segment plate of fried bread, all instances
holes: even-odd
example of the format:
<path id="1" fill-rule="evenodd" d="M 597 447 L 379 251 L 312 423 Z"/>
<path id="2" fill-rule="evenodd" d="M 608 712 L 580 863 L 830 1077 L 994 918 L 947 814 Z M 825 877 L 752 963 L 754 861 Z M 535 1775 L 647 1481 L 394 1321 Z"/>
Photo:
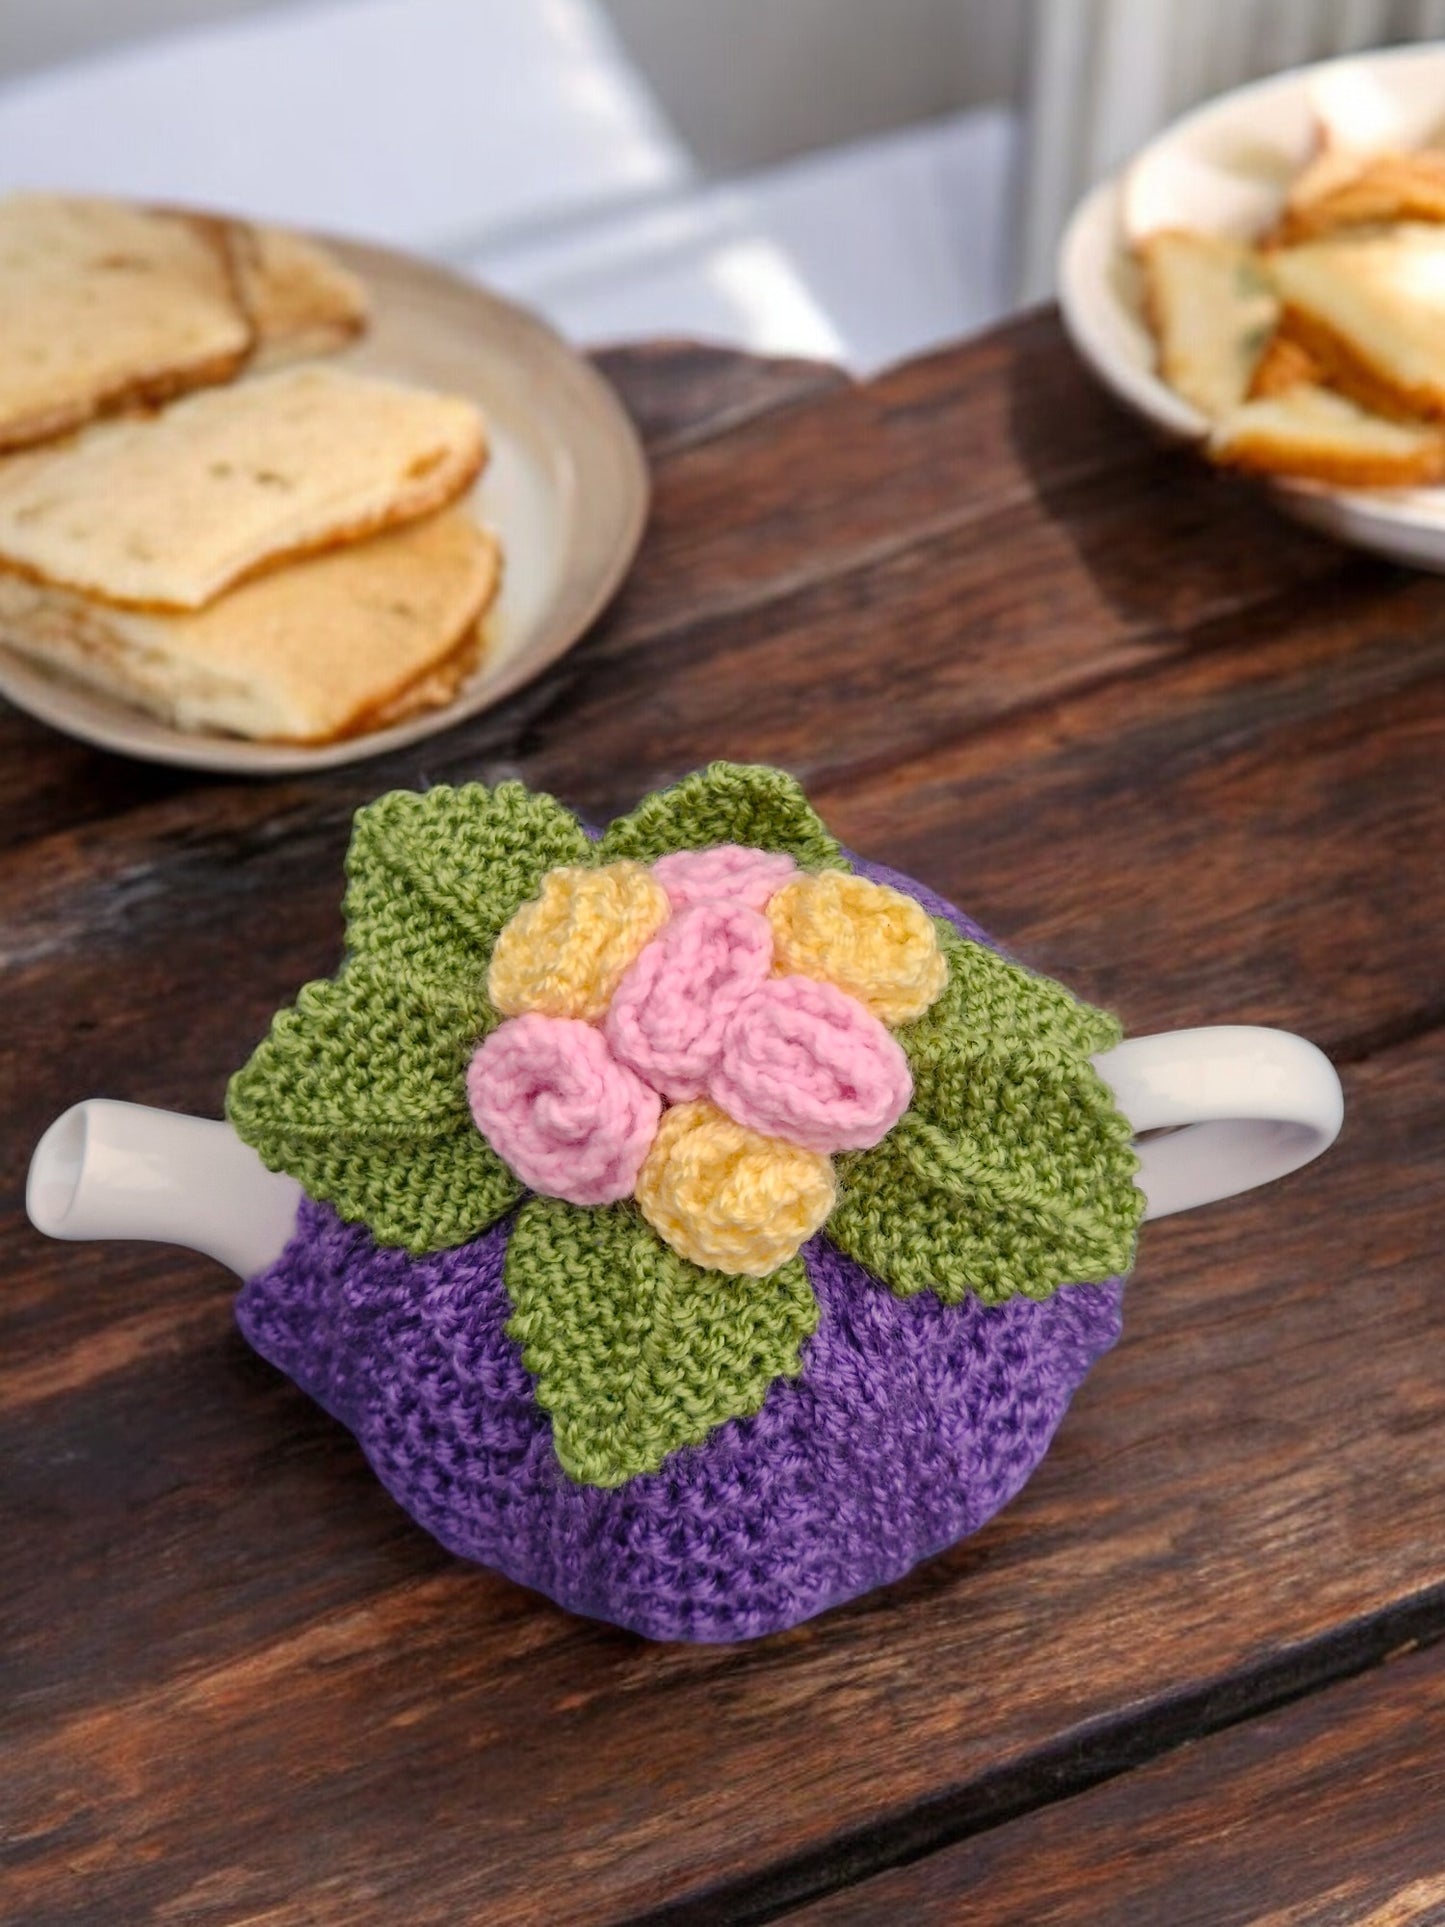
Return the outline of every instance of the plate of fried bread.
<path id="1" fill-rule="evenodd" d="M 1334 536 L 1414 564 L 1445 570 L 1445 45 L 1401 48 L 1328 62 L 1243 87 L 1184 118 L 1085 199 L 1070 223 L 1060 255 L 1060 302 L 1074 345 L 1117 396 L 1169 437 L 1191 441 L 1212 464 L 1262 478 L 1288 512 Z"/>
<path id="2" fill-rule="evenodd" d="M 189 210 L 28 192 L 0 199 L 0 695 L 55 727 L 115 751 L 171 764 L 263 774 L 330 766 L 402 747 L 492 705 L 546 668 L 575 643 L 618 586 L 640 540 L 649 496 L 646 464 L 632 424 L 602 377 L 537 318 L 441 268 L 390 251 Z"/>

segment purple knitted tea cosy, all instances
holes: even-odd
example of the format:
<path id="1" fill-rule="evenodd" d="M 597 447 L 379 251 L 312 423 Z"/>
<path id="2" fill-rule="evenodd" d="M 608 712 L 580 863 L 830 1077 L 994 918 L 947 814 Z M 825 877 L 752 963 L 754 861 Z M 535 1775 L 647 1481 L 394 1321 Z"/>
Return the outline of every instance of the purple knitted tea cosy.
<path id="1" fill-rule="evenodd" d="M 969 1072 L 924 1040 L 927 1020 L 892 1020 L 907 1059 L 912 1108 L 879 1149 L 795 1152 L 831 1189 L 795 1255 L 726 1277 L 678 1240 L 700 1239 L 680 1183 L 667 1193 L 634 1164 L 621 1202 L 605 1206 L 703 1289 L 768 1298 L 783 1279 L 790 1326 L 772 1351 L 773 1312 L 740 1343 L 767 1357 L 707 1356 L 678 1377 L 687 1322 L 656 1345 L 598 1344 L 595 1327 L 633 1313 L 587 1299 L 589 1270 L 567 1266 L 557 1314 L 530 1297 L 513 1242 L 535 1200 L 516 1181 L 477 1235 L 408 1240 L 361 1187 L 352 1151 L 308 1163 L 292 1106 L 285 1139 L 266 1140 L 238 1079 L 231 1114 L 270 1163 L 295 1170 L 307 1189 L 294 1236 L 279 1259 L 241 1290 L 236 1317 L 250 1344 L 353 1432 L 378 1476 L 410 1516 L 446 1546 L 578 1611 L 662 1640 L 731 1641 L 777 1631 L 890 1580 L 979 1527 L 1017 1492 L 1044 1454 L 1078 1384 L 1119 1335 L 1123 1279 L 1096 1271 L 1085 1284 L 1037 1274 L 1038 1222 L 1068 1215 L 991 1168 L 992 1145 L 969 1148 L 966 1164 L 985 1203 L 970 1219 L 926 1121 L 965 1113 Z M 692 931 L 719 982 L 720 922 L 704 926 L 676 879 L 745 878 L 759 903 L 779 882 L 743 858 L 783 845 L 804 882 L 831 863 L 893 906 L 918 906 L 943 940 L 1023 979 L 979 927 L 923 886 L 833 847 L 768 839 L 755 814 L 738 838 L 674 831 L 672 847 L 705 850 L 709 866 L 658 865 L 676 893 L 656 914 L 682 924 L 681 935 L 651 932 L 650 988 Z M 841 995 L 803 1035 L 809 1054 L 783 1096 L 815 1117 L 855 1117 L 854 1090 L 862 1024 Z M 918 1262 L 897 1275 L 866 1241 L 869 1172 L 908 1127 L 916 1189 L 885 1213 Z M 1012 1040 L 1004 1053 L 1006 1105 L 1027 1111 L 1062 1056 L 1087 1065 L 1062 1016 L 1042 1044 Z M 1105 1125 L 1122 1245 L 1126 1264 L 1139 1211 L 1125 1124 L 1111 1115 Z M 698 1112 L 711 1132 L 740 1131 L 705 1100 L 627 1109 L 662 1145 L 668 1117 Z M 1028 1153 L 1053 1199 L 1067 1156 L 1028 1138 Z M 363 923 L 355 867 L 348 902 L 353 970 Z M 615 864 L 634 900 L 641 889 L 625 840 Z M 689 1049 L 710 1036 L 683 1000 Z M 332 1060 L 311 1043 L 308 1091 Z M 408 910 L 407 940 L 416 951 L 424 918 Z M 948 1250 L 975 1268 L 961 1284 Z M 611 1353 L 630 1361 L 620 1382 Z"/>

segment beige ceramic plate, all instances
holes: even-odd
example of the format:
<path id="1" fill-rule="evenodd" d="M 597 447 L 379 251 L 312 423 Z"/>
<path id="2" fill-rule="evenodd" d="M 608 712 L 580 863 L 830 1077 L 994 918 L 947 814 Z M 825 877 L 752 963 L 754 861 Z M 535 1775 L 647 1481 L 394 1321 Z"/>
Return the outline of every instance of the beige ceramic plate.
<path id="1" fill-rule="evenodd" d="M 489 647 L 452 702 L 382 730 L 312 749 L 179 731 L 111 699 L 68 684 L 0 649 L 0 695 L 54 727 L 114 751 L 155 762 L 240 773 L 275 774 L 330 767 L 378 755 L 435 734 L 488 707 L 533 678 L 573 646 L 619 585 L 640 540 L 648 503 L 648 471 L 635 431 L 613 392 L 595 370 L 537 318 L 443 269 L 382 249 L 330 240 L 326 243 L 366 282 L 372 301 L 372 323 L 364 339 L 332 361 L 470 397 L 487 418 L 492 457 L 471 498 L 477 517 L 497 533 L 504 549 L 504 583 L 487 621 Z"/>

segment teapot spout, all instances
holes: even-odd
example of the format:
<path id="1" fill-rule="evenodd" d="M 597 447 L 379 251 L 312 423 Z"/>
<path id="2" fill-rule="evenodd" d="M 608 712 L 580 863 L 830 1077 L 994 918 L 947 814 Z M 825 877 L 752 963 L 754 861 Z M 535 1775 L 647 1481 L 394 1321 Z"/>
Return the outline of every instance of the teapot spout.
<path id="1" fill-rule="evenodd" d="M 25 1204 L 32 1224 L 48 1236 L 69 1240 L 128 1238 L 179 1244 L 213 1257 L 244 1279 L 256 1274 L 278 1258 L 292 1234 L 302 1190 L 293 1179 L 267 1170 L 255 1152 L 238 1138 L 229 1125 L 113 1100 L 91 1099 L 71 1107 L 51 1124 L 32 1154 Z"/>

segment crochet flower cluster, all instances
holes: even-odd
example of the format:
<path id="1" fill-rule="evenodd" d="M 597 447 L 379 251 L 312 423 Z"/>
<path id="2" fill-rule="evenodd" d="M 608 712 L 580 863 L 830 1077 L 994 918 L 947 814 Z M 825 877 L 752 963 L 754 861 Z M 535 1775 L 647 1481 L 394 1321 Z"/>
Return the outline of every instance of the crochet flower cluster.
<path id="1" fill-rule="evenodd" d="M 497 938 L 488 975 L 488 996 L 506 1020 L 479 1047 L 466 1074 L 470 1110 L 479 1129 L 518 1178 L 536 1192 L 587 1207 L 635 1198 L 643 1216 L 674 1251 L 699 1266 L 755 1278 L 774 1273 L 826 1221 L 838 1196 L 832 1154 L 877 1146 L 906 1111 L 913 1088 L 907 1058 L 885 1025 L 919 1018 L 941 994 L 948 974 L 933 925 L 918 903 L 885 886 L 836 870 L 803 874 L 789 855 L 730 843 L 663 856 L 649 868 L 633 860 L 554 869 Z"/>
<path id="2" fill-rule="evenodd" d="M 820 1315 L 813 1265 L 825 1242 L 860 1263 L 883 1291 L 994 1304 L 1126 1270 L 1141 1209 L 1129 1128 L 1089 1059 L 1119 1040 L 1114 1020 L 971 938 L 902 887 L 860 874 L 788 775 L 773 769 L 716 764 L 645 800 L 595 838 L 556 800 L 511 783 L 390 793 L 358 812 L 347 859 L 346 957 L 335 977 L 307 984 L 229 1085 L 226 1113 L 242 1139 L 379 1243 L 417 1256 L 463 1246 L 504 1222 L 509 1323 L 567 1476 L 614 1486 L 761 1409 L 776 1381 L 799 1376 Z M 452 1368 L 471 1386 L 465 1333 L 457 1332 Z"/>

